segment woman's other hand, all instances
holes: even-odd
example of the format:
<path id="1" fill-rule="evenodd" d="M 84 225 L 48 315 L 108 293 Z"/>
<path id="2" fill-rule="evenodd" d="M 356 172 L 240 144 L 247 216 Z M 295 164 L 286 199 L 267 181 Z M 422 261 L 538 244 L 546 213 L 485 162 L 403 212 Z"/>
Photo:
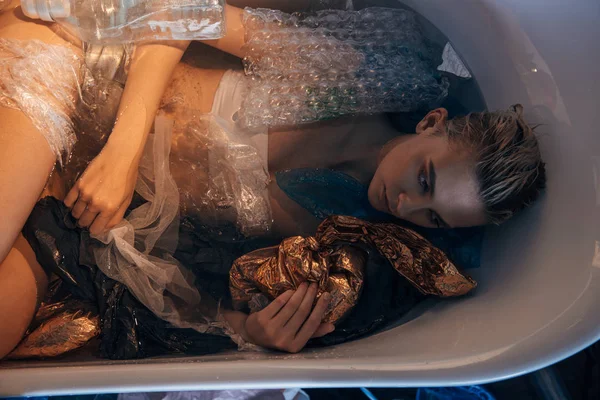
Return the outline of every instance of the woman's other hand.
<path id="1" fill-rule="evenodd" d="M 134 157 L 127 156 L 116 148 L 111 146 L 109 142 L 98 156 L 92 161 L 67 195 L 64 201 L 65 205 L 71 209 L 72 214 L 77 220 L 80 227 L 89 228 L 91 234 L 96 235 L 101 234 L 117 225 L 123 218 L 125 213 L 131 202 L 137 178 L 139 161 Z"/>
<path id="2" fill-rule="evenodd" d="M 302 350 L 310 339 L 323 336 L 332 332 L 336 328 L 330 323 L 321 323 L 331 298 L 328 293 L 323 294 L 313 308 L 314 301 L 317 294 L 317 285 L 304 283 L 295 291 L 289 291 L 281 295 L 262 311 L 250 315 L 245 321 L 244 332 L 247 340 L 257 345 L 292 353 L 297 353 Z"/>

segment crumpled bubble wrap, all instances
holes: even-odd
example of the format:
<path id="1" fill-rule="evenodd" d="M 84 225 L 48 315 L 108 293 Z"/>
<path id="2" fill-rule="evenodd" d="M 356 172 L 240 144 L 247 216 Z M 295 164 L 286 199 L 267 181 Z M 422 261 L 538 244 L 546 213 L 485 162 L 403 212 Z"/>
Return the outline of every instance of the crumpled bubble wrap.
<path id="1" fill-rule="evenodd" d="M 310 13 L 287 14 L 276 10 L 246 8 L 244 15 L 246 38 L 244 62 L 246 73 L 254 78 L 249 93 L 240 110 L 239 124 L 252 128 L 263 126 L 287 126 L 335 118 L 344 115 L 415 111 L 436 106 L 448 95 L 449 82 L 436 70 L 441 61 L 442 49 L 432 43 L 423 35 L 415 14 L 408 10 L 373 7 L 358 11 L 326 10 Z"/>
<path id="2" fill-rule="evenodd" d="M 7 358 L 12 359 L 45 358 L 58 356 L 82 347 L 100 333 L 100 322 L 97 313 L 87 307 L 83 302 L 72 299 L 68 299 L 60 302 L 43 304 L 38 311 L 34 319 L 39 324 L 36 328 L 29 332 L 18 346 Z"/>
<path id="3" fill-rule="evenodd" d="M 466 275 L 461 273 L 443 253 L 414 231 L 394 224 L 370 223 L 353 217 L 333 216 L 322 222 L 314 238 L 293 237 L 284 240 L 279 246 L 258 250 L 243 256 L 236 260 L 230 272 L 230 289 L 234 306 L 238 310 L 258 311 L 287 290 L 294 290 L 303 282 L 318 283 L 318 297 L 326 292 L 331 294 L 332 300 L 324 318 L 325 322 L 337 323 L 357 304 L 364 281 L 363 274 L 367 251 L 376 251 L 388 260 L 391 266 L 423 294 L 447 297 L 464 295 L 476 287 L 476 282 Z"/>
<path id="4" fill-rule="evenodd" d="M 182 217 L 187 218 L 212 231 L 217 239 L 225 241 L 256 237 L 268 234 L 271 230 L 272 218 L 268 189 L 270 178 L 257 149 L 241 135 L 227 128 L 220 118 L 209 114 L 195 114 L 190 111 L 190 115 L 182 116 L 176 125 L 171 156 L 171 170 L 180 192 Z"/>

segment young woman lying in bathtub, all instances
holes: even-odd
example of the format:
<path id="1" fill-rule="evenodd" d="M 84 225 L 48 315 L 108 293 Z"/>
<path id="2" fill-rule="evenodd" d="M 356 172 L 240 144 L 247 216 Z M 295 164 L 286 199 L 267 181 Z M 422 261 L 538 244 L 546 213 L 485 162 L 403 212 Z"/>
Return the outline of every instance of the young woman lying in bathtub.
<path id="1" fill-rule="evenodd" d="M 475 114 L 465 118 L 449 120 L 445 109 L 432 110 L 418 125 L 416 135 L 398 135 L 384 115 L 346 118 L 284 132 L 270 131 L 268 135 L 268 169 L 270 173 L 291 168 L 330 168 L 346 173 L 369 187 L 369 200 L 374 208 L 419 225 L 430 227 L 467 227 L 502 222 L 536 199 L 545 182 L 545 174 L 536 139 L 517 108 L 503 112 Z M 222 117 L 229 117 L 230 102 L 214 103 L 219 99 L 226 99 L 243 77 L 233 71 L 192 69 L 178 63 L 188 43 L 139 45 L 131 66 L 118 120 L 106 145 L 64 198 L 80 225 L 98 233 L 115 226 L 122 218 L 132 198 L 139 160 L 164 92 L 167 99 L 176 92 L 183 103 L 202 113 L 224 109 Z M 45 186 L 58 156 L 25 114 L 12 108 L 0 108 L 0 217 L 2 235 L 0 239 L 0 320 L 4 321 L 0 330 L 0 358 L 15 346 L 25 331 L 46 288 L 47 280 L 28 244 L 18 233 Z M 237 313 L 229 313 L 230 324 L 249 340 L 264 346 L 297 351 L 311 337 L 325 334 L 334 327 L 320 323 L 328 297 L 323 295 L 311 313 L 316 288 L 303 286 L 298 291 L 284 294 L 266 310 L 250 317 Z M 17 7 L 0 14 L 0 39 L 26 41 L 35 40 L 64 47 L 74 54 L 81 55 L 80 44 L 57 34 L 57 26 L 29 21 Z M 318 221 L 279 190 L 274 184 L 269 189 L 273 220 L 273 231 L 282 236 L 313 233 Z M 240 9 L 229 6 L 227 10 L 227 37 L 206 44 L 241 58 L 244 38 Z M 187 150 L 177 136 L 173 141 L 173 154 Z M 179 111 L 176 105 L 165 112 L 176 116 Z M 174 70 L 173 83 L 168 85 Z M 178 182 L 181 189 L 187 182 Z"/>

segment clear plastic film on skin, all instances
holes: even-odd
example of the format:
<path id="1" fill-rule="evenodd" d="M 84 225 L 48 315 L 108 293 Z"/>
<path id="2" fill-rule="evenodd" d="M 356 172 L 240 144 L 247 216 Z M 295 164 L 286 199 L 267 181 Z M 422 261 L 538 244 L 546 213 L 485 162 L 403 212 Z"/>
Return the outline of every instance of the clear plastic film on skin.
<path id="1" fill-rule="evenodd" d="M 159 317 L 179 327 L 196 329 L 201 332 L 221 333 L 224 324 L 218 314 L 219 304 L 195 287 L 193 276 L 173 257 L 178 241 L 180 216 L 202 228 L 213 227 L 216 239 L 235 240 L 268 232 L 271 224 L 270 207 L 266 190 L 269 177 L 256 150 L 230 132 L 209 115 L 177 115 L 177 130 L 174 138 L 172 124 L 163 118 L 155 126 L 155 134 L 150 136 L 140 163 L 136 192 L 146 201 L 127 215 L 125 221 L 98 241 L 90 240 L 82 263 L 94 263 L 108 276 L 126 285 L 141 302 Z M 2 67 L 9 79 L 2 79 L 2 99 L 10 106 L 20 109 L 36 124 L 45 124 L 46 114 L 56 116 L 58 128 L 42 131 L 62 164 L 55 175 L 64 192 L 71 187 L 90 162 L 101 150 L 119 117 L 117 113 L 133 48 L 126 46 L 99 46 L 85 45 L 81 56 L 69 48 L 40 43 L 14 40 L 1 42 L 3 47 L 17 54 L 16 62 L 5 58 Z M 27 108 L 5 95 L 10 94 L 19 100 L 15 93 L 37 100 Z M 141 98 L 133 96 L 132 104 L 122 104 L 121 111 L 130 106 L 142 111 Z M 143 123 L 145 116 L 137 112 L 129 123 Z M 31 75 L 40 83 L 39 87 L 28 85 L 26 81 Z M 7 93 L 4 88 L 7 83 L 14 86 L 13 92 Z M 171 142 L 175 149 L 171 154 Z"/>
<path id="2" fill-rule="evenodd" d="M 131 211 L 123 222 L 106 234 L 96 238 L 103 244 L 99 244 L 89 241 L 94 264 L 108 276 L 126 285 L 141 302 L 159 317 L 179 327 L 191 328 L 207 333 L 210 329 L 210 321 L 216 318 L 218 308 L 216 303 L 202 297 L 195 285 L 193 275 L 182 266 L 173 256 L 177 247 L 179 231 L 179 190 L 170 172 L 169 159 L 173 122 L 165 117 L 155 120 L 155 133 L 149 137 L 140 164 L 136 192 L 146 201 Z"/>
<path id="3" fill-rule="evenodd" d="M 0 39 L 0 106 L 17 109 L 27 115 L 37 129 L 45 138 L 61 165 L 72 149 L 76 141 L 75 129 L 71 117 L 75 115 L 79 100 L 79 92 L 84 76 L 83 60 L 71 49 L 63 46 L 50 45 L 37 41 L 25 41 Z"/>
<path id="4" fill-rule="evenodd" d="M 128 46 L 84 46 L 82 53 L 65 46 L 47 44 L 36 40 L 25 41 L 10 39 L 0 39 L 0 106 L 17 109 L 24 113 L 46 140 L 51 150 L 55 155 L 60 166 L 71 171 L 79 170 L 91 160 L 90 156 L 97 152 L 110 134 L 123 89 L 127 69 L 133 48 Z M 81 154 L 71 163 L 71 156 L 73 152 Z"/>
<path id="5" fill-rule="evenodd" d="M 275 10 L 247 8 L 244 13 L 246 37 L 244 65 L 247 74 L 253 77 L 253 83 L 240 111 L 239 121 L 244 127 L 275 126 L 287 126 L 335 118 L 343 115 L 414 111 L 438 105 L 447 95 L 449 83 L 437 70 L 443 51 L 425 37 L 414 13 L 404 9 L 369 8 L 358 11 L 333 10 L 288 14 Z"/>
<path id="6" fill-rule="evenodd" d="M 219 304 L 196 285 L 193 274 L 174 258 L 180 234 L 180 219 L 214 235 L 215 240 L 238 240 L 268 233 L 271 225 L 270 205 L 266 189 L 269 177 L 255 148 L 228 130 L 212 115 L 190 112 L 178 114 L 177 122 L 161 114 L 155 121 L 154 134 L 149 137 L 139 166 L 136 192 L 145 202 L 128 214 L 123 222 L 99 239 L 101 244 L 90 241 L 91 259 L 83 262 L 92 262 L 109 277 L 125 284 L 138 299 L 156 315 L 178 327 L 195 329 L 200 332 L 233 335 L 219 314 Z"/>
<path id="7" fill-rule="evenodd" d="M 183 107 L 177 109 L 171 161 L 171 170 L 180 191 L 182 219 L 210 233 L 218 241 L 238 241 L 268 234 L 271 230 L 272 218 L 268 189 L 270 178 L 259 152 L 246 137 L 228 126 L 220 117 L 209 114 L 202 114 Z"/>

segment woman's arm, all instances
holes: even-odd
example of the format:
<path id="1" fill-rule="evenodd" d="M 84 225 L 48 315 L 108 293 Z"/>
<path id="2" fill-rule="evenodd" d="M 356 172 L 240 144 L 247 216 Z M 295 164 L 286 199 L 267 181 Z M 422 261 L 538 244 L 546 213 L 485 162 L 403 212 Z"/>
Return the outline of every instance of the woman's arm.
<path id="1" fill-rule="evenodd" d="M 98 234 L 117 225 L 123 217 L 130 203 L 136 183 L 138 165 L 163 94 L 167 87 L 174 70 L 190 42 L 169 42 L 167 43 L 150 43 L 139 46 L 135 51 L 124 92 L 120 104 L 117 121 L 107 143 L 102 151 L 90 164 L 65 199 L 65 204 L 72 209 L 73 214 L 81 227 L 89 227 L 92 234 Z"/>
<path id="2" fill-rule="evenodd" d="M 240 58 L 244 57 L 242 49 L 245 42 L 245 32 L 243 22 L 244 7 L 261 8 L 272 8 L 286 12 L 290 12 L 306 10 L 310 4 L 310 0 L 229 0 L 225 10 L 226 14 L 226 34 L 223 38 L 216 40 L 208 40 L 202 42 L 211 46 Z"/>

